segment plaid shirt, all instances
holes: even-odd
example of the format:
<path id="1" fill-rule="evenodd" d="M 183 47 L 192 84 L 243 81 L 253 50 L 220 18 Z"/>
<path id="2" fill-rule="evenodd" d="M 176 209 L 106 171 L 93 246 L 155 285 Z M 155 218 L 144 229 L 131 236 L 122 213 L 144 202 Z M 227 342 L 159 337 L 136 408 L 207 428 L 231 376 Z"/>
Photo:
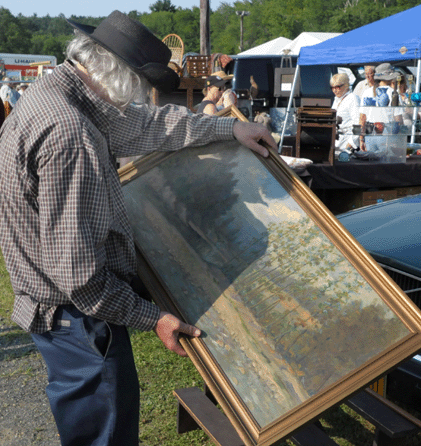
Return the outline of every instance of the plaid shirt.
<path id="1" fill-rule="evenodd" d="M 159 310 L 155 305 L 140 298 L 134 293 L 129 284 L 136 272 L 136 260 L 131 230 L 125 209 L 118 175 L 115 166 L 115 158 L 132 156 L 155 150 L 175 150 L 188 146 L 200 146 L 216 140 L 232 139 L 233 119 L 191 114 L 187 109 L 170 105 L 160 108 L 154 106 L 128 107 L 124 114 L 100 98 L 81 81 L 71 62 L 67 61 L 28 89 L 2 127 L 0 134 L 0 242 L 15 294 L 13 320 L 26 330 L 37 334 L 51 329 L 54 313 L 58 305 L 72 303 L 84 313 L 116 324 L 130 326 L 143 330 L 151 330 L 158 320 Z"/>

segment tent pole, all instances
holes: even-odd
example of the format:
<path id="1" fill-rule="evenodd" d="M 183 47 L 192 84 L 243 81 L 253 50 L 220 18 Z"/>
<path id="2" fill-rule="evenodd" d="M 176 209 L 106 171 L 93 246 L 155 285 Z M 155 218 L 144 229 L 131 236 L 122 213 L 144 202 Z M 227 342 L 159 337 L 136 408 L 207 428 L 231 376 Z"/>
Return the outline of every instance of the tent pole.
<path id="1" fill-rule="evenodd" d="M 278 153 L 281 153 L 282 150 L 284 137 L 287 123 L 288 123 L 289 116 L 291 109 L 294 93 L 297 80 L 299 75 L 300 68 L 301 67 L 297 64 L 294 77 L 290 95 L 287 108 L 284 122 L 282 131 L 281 138 L 278 148 Z"/>
<path id="2" fill-rule="evenodd" d="M 414 143 L 415 139 L 416 123 L 418 112 L 418 107 L 415 107 L 413 111 L 412 127 L 411 138 L 410 143 Z M 419 93 L 420 89 L 420 83 L 421 63 L 421 59 L 418 59 L 417 72 L 416 78 L 415 81 L 416 86 L 415 89 L 415 93 Z"/>

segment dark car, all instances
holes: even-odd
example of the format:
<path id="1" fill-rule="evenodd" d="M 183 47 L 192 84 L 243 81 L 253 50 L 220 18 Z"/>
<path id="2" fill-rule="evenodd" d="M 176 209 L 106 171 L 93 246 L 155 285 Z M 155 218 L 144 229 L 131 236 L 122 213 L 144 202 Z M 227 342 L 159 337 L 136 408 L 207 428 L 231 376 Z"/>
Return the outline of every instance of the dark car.
<path id="1" fill-rule="evenodd" d="M 389 275 L 412 300 L 421 309 L 421 195 L 415 195 L 358 209 L 336 216 L 340 221 L 357 240 L 384 269 Z M 394 399 L 415 407 L 420 406 L 421 400 L 421 355 L 416 355 L 388 375 L 386 384 L 387 396 Z"/>

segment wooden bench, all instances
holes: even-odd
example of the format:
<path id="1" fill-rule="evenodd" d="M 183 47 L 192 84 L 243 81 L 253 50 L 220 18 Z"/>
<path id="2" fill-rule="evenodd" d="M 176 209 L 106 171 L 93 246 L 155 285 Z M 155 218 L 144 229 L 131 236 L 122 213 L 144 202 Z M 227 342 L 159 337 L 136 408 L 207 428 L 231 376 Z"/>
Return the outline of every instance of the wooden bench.
<path id="1" fill-rule="evenodd" d="M 245 446 L 243 442 L 228 419 L 215 405 L 202 390 L 196 387 L 174 390 L 174 394 L 178 401 L 177 422 L 177 429 L 179 434 L 200 428 L 203 429 L 216 445 L 221 446 Z M 337 443 L 332 440 L 321 430 L 313 424 L 305 427 L 290 437 L 290 439 L 296 446 L 337 446 Z"/>
<path id="2" fill-rule="evenodd" d="M 372 446 L 393 446 L 401 444 L 403 438 L 414 434 L 420 430 L 421 422 L 391 402 L 381 397 L 371 390 L 367 389 L 364 391 L 360 392 L 346 401 L 345 404 L 375 426 L 375 438 Z"/>
<path id="3" fill-rule="evenodd" d="M 201 428 L 217 446 L 245 446 L 243 442 L 226 416 L 216 407 L 214 398 L 208 391 L 204 392 L 196 387 L 175 390 L 174 394 L 178 401 L 177 428 L 179 434 Z M 383 399 L 372 391 L 367 389 L 349 399 L 344 403 L 375 426 L 376 430 L 373 446 L 397 446 L 405 436 L 414 434 L 420 430 L 421 422 L 387 400 Z M 337 443 L 333 440 L 316 423 L 305 426 L 288 438 L 297 446 L 337 446 Z"/>

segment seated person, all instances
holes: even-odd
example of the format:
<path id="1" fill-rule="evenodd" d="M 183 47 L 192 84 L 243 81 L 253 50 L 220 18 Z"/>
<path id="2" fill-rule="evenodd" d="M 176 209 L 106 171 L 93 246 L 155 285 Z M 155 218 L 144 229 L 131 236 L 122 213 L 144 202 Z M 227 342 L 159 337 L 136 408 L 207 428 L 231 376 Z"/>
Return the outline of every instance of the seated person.
<path id="1" fill-rule="evenodd" d="M 354 93 L 350 92 L 349 79 L 347 73 L 339 73 L 332 76 L 330 84 L 335 97 L 332 108 L 337 111 L 337 117 L 341 117 L 343 121 L 339 125 L 339 138 L 335 144 L 337 151 L 345 151 L 349 152 L 352 148 L 357 148 L 358 140 L 358 134 L 357 136 L 353 134 L 353 125 L 357 125 L 359 121 L 359 113 L 358 100 Z"/>
<path id="2" fill-rule="evenodd" d="M 219 111 L 232 105 L 237 105 L 237 98 L 236 94 L 232 90 L 232 86 L 231 81 L 234 75 L 227 75 L 223 70 L 212 73 L 212 76 L 218 76 L 222 78 L 222 79 L 227 81 L 223 87 L 223 92 L 221 97 L 217 102 L 216 106 Z"/>
<path id="3" fill-rule="evenodd" d="M 216 104 L 217 104 L 223 93 L 224 87 L 228 80 L 227 78 L 223 78 L 218 75 L 214 73 L 207 78 L 205 82 L 205 87 L 203 90 L 204 98 L 197 109 L 197 113 L 202 113 L 212 115 L 216 114 L 218 111 Z"/>
<path id="4" fill-rule="evenodd" d="M 399 72 L 395 71 L 389 63 L 384 63 L 376 67 L 374 78 L 376 82 L 374 86 L 366 89 L 363 94 L 361 99 L 360 118 L 361 131 L 360 142 L 360 146 L 361 150 L 384 154 L 388 151 L 388 147 L 394 144 L 394 141 L 405 135 L 398 135 L 400 126 L 402 123 L 402 111 L 401 107 L 391 107 L 393 88 L 391 87 L 392 81 L 397 79 Z M 373 124 L 373 131 L 367 131 L 366 125 L 367 121 Z"/>

